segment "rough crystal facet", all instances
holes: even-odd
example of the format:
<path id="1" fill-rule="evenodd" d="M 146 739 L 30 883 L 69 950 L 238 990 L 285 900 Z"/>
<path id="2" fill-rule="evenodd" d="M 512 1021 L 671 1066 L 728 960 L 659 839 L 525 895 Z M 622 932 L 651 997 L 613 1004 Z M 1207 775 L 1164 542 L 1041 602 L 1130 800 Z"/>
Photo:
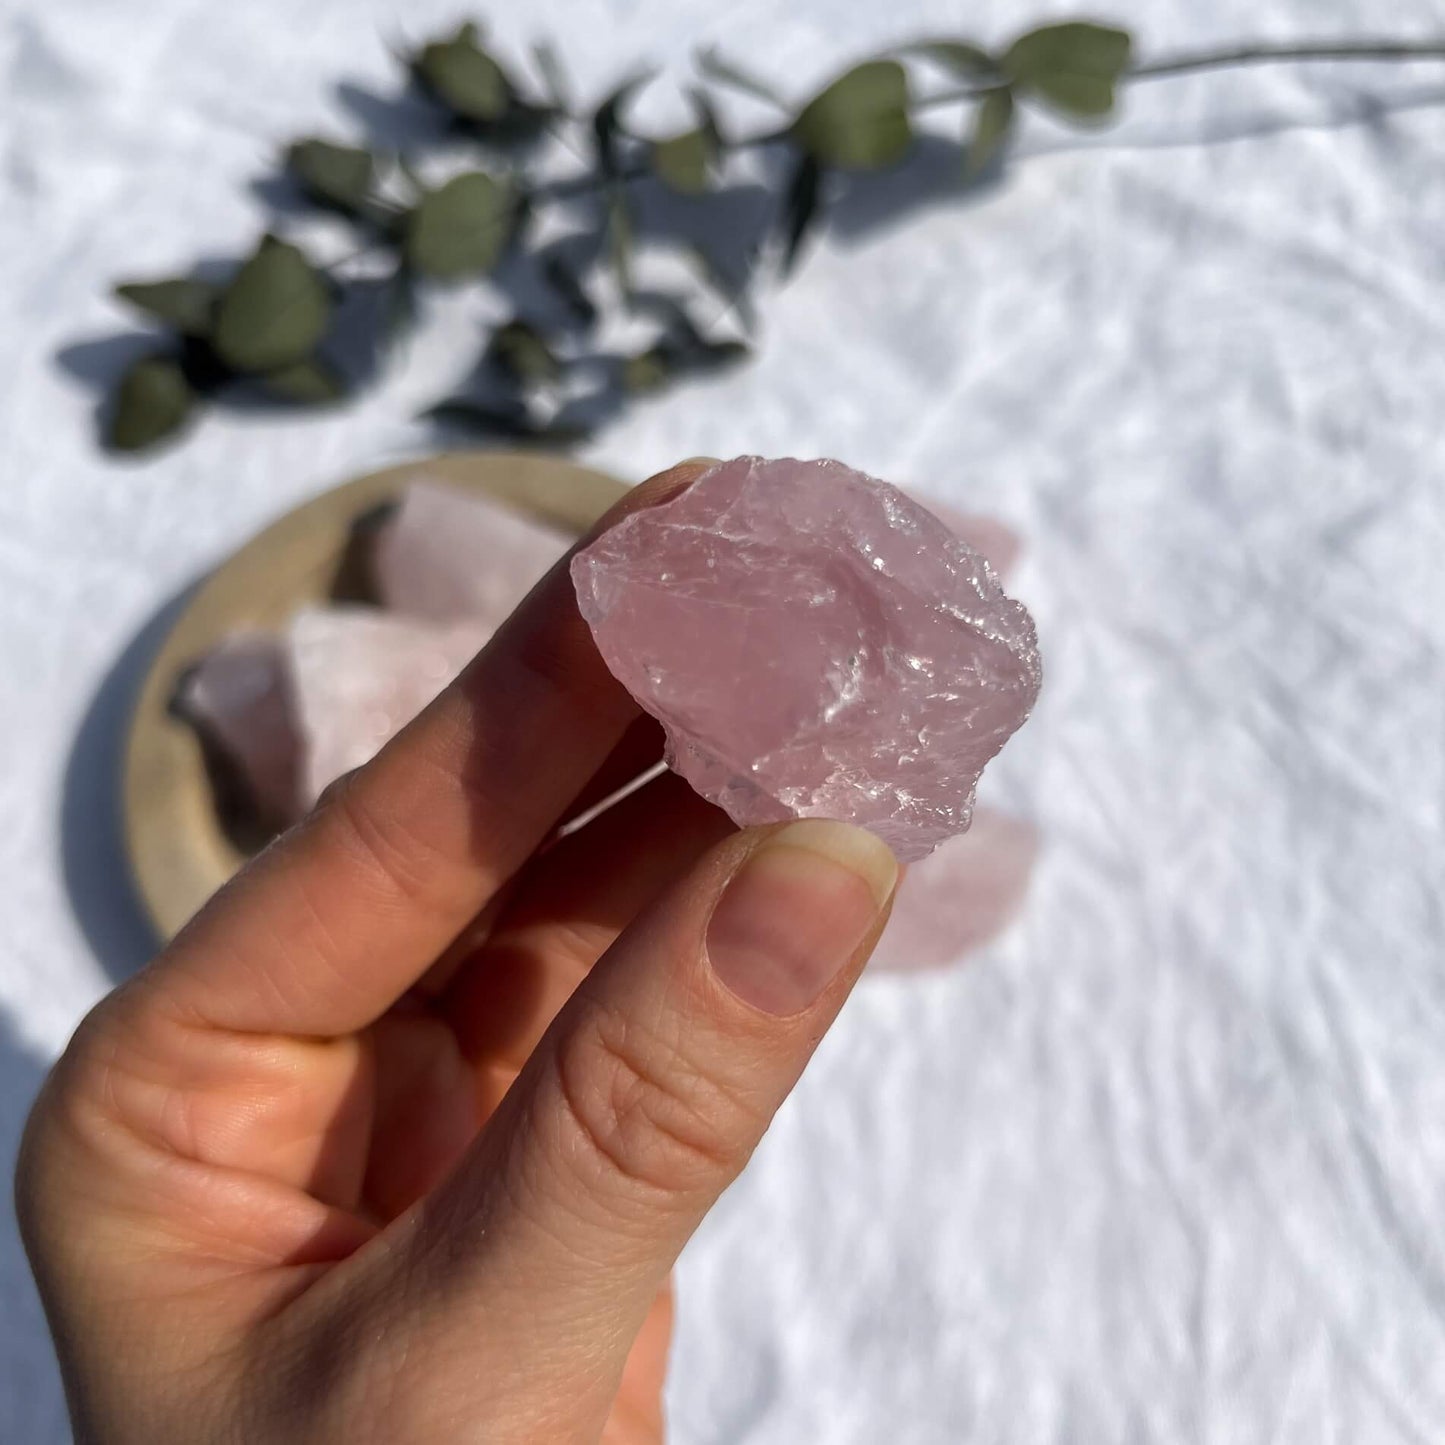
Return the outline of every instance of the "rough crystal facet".
<path id="1" fill-rule="evenodd" d="M 980 770 L 1028 715 L 1040 684 L 1034 625 L 1022 605 L 1006 596 L 988 562 L 938 518 L 896 488 L 834 462 L 743 458 L 718 465 L 664 505 L 633 513 L 576 556 L 571 567 L 580 605 L 608 667 L 667 732 L 669 764 L 742 826 L 812 816 L 839 818 L 872 829 L 904 861 L 916 860 L 968 826 Z"/>
<path id="2" fill-rule="evenodd" d="M 299 740 L 294 719 L 289 680 L 282 653 L 274 636 L 244 631 L 227 638 L 189 670 L 181 680 L 175 701 L 179 713 L 188 718 L 234 771 L 258 819 L 278 828 L 292 821 L 299 809 Z"/>
<path id="3" fill-rule="evenodd" d="M 395 515 L 387 522 L 376 542 L 373 564 L 381 602 L 393 612 L 440 622 L 467 620 L 498 629 L 530 589 L 566 551 L 571 541 L 558 531 L 501 504 L 423 478 L 407 488 Z"/>
<path id="4" fill-rule="evenodd" d="M 332 781 L 367 762 L 456 676 L 490 636 L 490 628 L 478 622 L 440 624 L 392 616 L 366 607 L 303 608 L 292 618 L 280 646 L 291 681 L 296 727 L 304 745 L 299 770 L 303 806 L 308 808 Z"/>

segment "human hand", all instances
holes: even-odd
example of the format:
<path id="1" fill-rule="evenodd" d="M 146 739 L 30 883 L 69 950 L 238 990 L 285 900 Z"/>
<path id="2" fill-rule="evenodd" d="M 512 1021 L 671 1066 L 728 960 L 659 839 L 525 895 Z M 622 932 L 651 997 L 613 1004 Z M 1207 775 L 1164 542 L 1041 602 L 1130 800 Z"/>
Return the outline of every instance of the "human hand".
<path id="1" fill-rule="evenodd" d="M 898 870 L 883 844 L 845 825 L 817 821 L 740 833 L 671 774 L 656 780 L 581 829 L 558 839 L 557 826 L 641 771 L 657 754 L 657 732 L 596 656 L 563 565 L 546 578 L 460 680 L 373 762 L 332 790 L 308 819 L 252 862 L 145 971 L 101 1003 L 83 1023 L 36 1103 L 17 1169 L 17 1210 L 59 1351 L 77 1439 L 97 1445 L 328 1442 L 607 1442 L 638 1445 L 662 1440 L 661 1391 L 670 1326 L 669 1271 L 681 1247 L 747 1159 L 858 975 L 887 914 Z M 610 519 L 673 493 L 700 470 L 684 465 L 635 490 Z"/>

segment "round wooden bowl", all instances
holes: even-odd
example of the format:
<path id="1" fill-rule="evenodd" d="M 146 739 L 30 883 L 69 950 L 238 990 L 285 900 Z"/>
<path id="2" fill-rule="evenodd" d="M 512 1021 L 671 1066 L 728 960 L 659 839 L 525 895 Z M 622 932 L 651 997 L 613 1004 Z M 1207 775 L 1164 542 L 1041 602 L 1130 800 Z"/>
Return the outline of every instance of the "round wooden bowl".
<path id="1" fill-rule="evenodd" d="M 153 660 L 139 694 L 126 741 L 122 805 L 126 854 L 140 899 L 162 938 L 170 938 L 245 860 L 222 826 L 201 747 L 193 728 L 173 713 L 171 703 L 181 675 L 229 634 L 241 629 L 279 630 L 300 605 L 333 599 L 345 585 L 355 522 L 395 498 L 418 476 L 483 495 L 580 535 L 628 489 L 620 480 L 555 457 L 529 453 L 448 453 L 396 466 L 349 481 L 288 513 L 259 534 L 214 571 L 195 592 Z"/>

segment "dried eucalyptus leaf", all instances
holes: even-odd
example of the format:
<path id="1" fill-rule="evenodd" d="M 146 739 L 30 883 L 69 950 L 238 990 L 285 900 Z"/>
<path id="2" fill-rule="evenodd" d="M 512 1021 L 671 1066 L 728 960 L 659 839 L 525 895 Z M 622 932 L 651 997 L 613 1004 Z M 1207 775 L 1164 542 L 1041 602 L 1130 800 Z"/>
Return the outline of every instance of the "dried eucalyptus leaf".
<path id="1" fill-rule="evenodd" d="M 1001 61 L 1002 70 L 1011 80 L 1065 114 L 1078 119 L 1095 120 L 1107 117 L 1114 109 L 1117 83 L 1130 64 L 1133 45 L 1128 31 L 1085 21 L 1043 26 L 1016 39 Z"/>
<path id="2" fill-rule="evenodd" d="M 210 332 L 216 303 L 220 293 L 219 288 L 203 281 L 182 278 L 151 283 L 125 283 L 115 287 L 115 294 L 147 315 L 172 327 L 183 336 L 204 337 Z"/>
<path id="3" fill-rule="evenodd" d="M 425 196 L 408 217 L 404 242 L 406 261 L 420 274 L 440 279 L 454 279 L 464 275 L 491 271 L 506 248 L 514 218 L 515 201 L 510 185 L 481 171 L 460 175 Z"/>
<path id="4" fill-rule="evenodd" d="M 969 80 L 993 78 L 999 74 L 999 62 L 984 49 L 970 42 L 949 40 L 932 40 L 909 45 L 903 53 L 920 56 L 932 61 L 962 79 Z"/>
<path id="5" fill-rule="evenodd" d="M 173 357 L 152 356 L 139 359 L 125 372 L 119 384 L 107 433 L 107 445 L 119 451 L 138 451 L 150 447 L 178 431 L 190 416 L 198 399 L 179 361 Z"/>
<path id="6" fill-rule="evenodd" d="M 470 24 L 463 26 L 452 39 L 429 44 L 412 60 L 413 73 L 423 87 L 457 116 L 468 121 L 484 123 L 499 120 L 511 105 L 514 92 L 506 73 L 494 58 L 480 46 L 477 28 Z"/>
<path id="7" fill-rule="evenodd" d="M 805 238 L 817 220 L 821 195 L 822 167 L 812 155 L 803 155 L 790 180 L 785 197 L 782 215 L 783 253 L 781 269 L 785 276 L 791 273 L 795 266 Z"/>
<path id="8" fill-rule="evenodd" d="M 318 358 L 310 357 L 265 374 L 260 380 L 265 390 L 278 399 L 302 405 L 321 405 L 341 400 L 346 394 L 345 384 L 334 370 Z"/>
<path id="9" fill-rule="evenodd" d="M 719 82 L 782 109 L 787 109 L 787 103 L 776 89 L 722 57 L 714 45 L 697 52 L 696 65 L 702 73 Z"/>
<path id="10" fill-rule="evenodd" d="M 655 174 L 673 191 L 685 195 L 698 195 L 708 189 L 710 167 L 715 151 L 715 144 L 705 129 L 699 128 L 654 143 L 651 154 L 651 165 Z"/>
<path id="11" fill-rule="evenodd" d="M 516 318 L 500 327 L 491 337 L 487 350 L 488 359 L 517 381 L 524 384 L 537 384 L 555 380 L 561 374 L 561 363 L 537 329 L 525 321 Z"/>
<path id="12" fill-rule="evenodd" d="M 968 142 L 965 163 L 965 175 L 976 176 L 983 172 L 1000 154 L 1012 131 L 1015 113 L 1015 105 L 1012 92 L 1005 87 L 987 93 L 975 112 L 972 132 Z"/>
<path id="13" fill-rule="evenodd" d="M 375 157 L 365 149 L 341 146 L 320 139 L 309 139 L 292 144 L 287 153 L 287 167 L 305 191 L 316 200 L 353 213 L 366 202 L 375 180 L 377 167 Z"/>
<path id="14" fill-rule="evenodd" d="M 217 305 L 212 343 L 219 358 L 235 370 L 246 373 L 269 373 L 309 356 L 327 329 L 334 309 L 330 286 L 298 248 L 268 235 L 225 289 Z"/>
<path id="15" fill-rule="evenodd" d="M 624 390 L 631 394 L 646 394 L 660 390 L 672 379 L 676 368 L 673 358 L 664 348 L 654 347 L 624 360 L 621 372 L 621 383 Z"/>
<path id="16" fill-rule="evenodd" d="M 896 60 L 880 60 L 863 63 L 839 77 L 809 102 L 794 122 L 792 134 L 805 151 L 820 165 L 858 171 L 875 170 L 898 162 L 906 153 L 912 141 L 907 74 Z"/>

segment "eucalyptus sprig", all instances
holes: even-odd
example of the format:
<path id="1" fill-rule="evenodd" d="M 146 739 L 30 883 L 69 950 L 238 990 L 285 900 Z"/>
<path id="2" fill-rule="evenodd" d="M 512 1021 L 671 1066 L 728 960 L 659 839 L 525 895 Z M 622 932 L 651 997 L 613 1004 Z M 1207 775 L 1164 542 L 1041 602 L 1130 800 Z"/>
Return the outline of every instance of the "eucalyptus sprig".
<path id="1" fill-rule="evenodd" d="M 529 74 L 489 51 L 473 22 L 403 57 L 411 84 L 436 112 L 450 153 L 463 141 L 471 163 L 441 179 L 427 178 L 424 154 L 395 155 L 319 137 L 286 146 L 283 167 L 293 187 L 310 205 L 339 217 L 356 233 L 350 259 L 322 266 L 292 242 L 268 232 L 222 283 L 198 276 L 122 284 L 116 293 L 162 329 L 164 339 L 121 376 L 111 407 L 106 441 L 118 451 L 142 451 L 178 434 L 206 401 L 243 394 L 298 408 L 335 404 L 367 384 L 391 334 L 416 319 L 418 288 L 481 282 L 507 301 L 509 314 L 482 337 L 476 371 L 465 389 L 428 410 L 437 421 L 490 435 L 557 443 L 583 437 L 635 397 L 746 359 L 758 286 L 793 271 L 845 175 L 855 180 L 903 164 L 932 115 L 959 141 L 962 181 L 995 166 L 1031 105 L 1079 127 L 1112 120 L 1123 84 L 1208 69 L 1273 62 L 1445 58 L 1445 41 L 1243 46 L 1136 62 L 1129 32 L 1097 21 L 1073 20 L 1034 27 L 999 49 L 947 36 L 908 43 L 836 74 L 800 104 L 713 50 L 698 54 L 687 127 L 661 136 L 637 128 L 632 107 L 652 73 L 632 74 L 592 107 L 578 107 L 562 65 L 549 46 L 534 48 Z M 737 157 L 766 155 L 771 211 L 731 259 L 716 245 L 682 247 L 696 281 L 680 291 L 639 286 L 634 253 L 663 195 L 672 207 L 699 211 L 713 237 L 740 215 Z M 748 133 L 727 123 L 719 92 L 741 92 L 769 107 L 777 122 Z M 622 320 L 647 334 L 639 345 L 601 344 Z M 544 241 L 544 224 L 573 229 Z"/>

